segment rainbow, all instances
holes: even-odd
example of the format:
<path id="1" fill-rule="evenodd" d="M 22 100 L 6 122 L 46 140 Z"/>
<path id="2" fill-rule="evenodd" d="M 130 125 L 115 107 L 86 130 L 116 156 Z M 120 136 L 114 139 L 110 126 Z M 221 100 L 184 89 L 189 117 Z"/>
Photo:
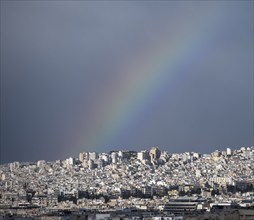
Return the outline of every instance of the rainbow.
<path id="1" fill-rule="evenodd" d="M 134 121 L 142 112 L 150 100 L 150 96 L 159 92 L 164 82 L 169 82 L 172 78 L 172 86 L 174 82 L 175 74 L 184 60 L 190 60 L 194 57 L 199 55 L 200 50 L 204 49 L 205 44 L 204 40 L 210 33 L 207 29 L 212 31 L 214 26 L 218 25 L 220 18 L 218 11 L 214 16 L 214 11 L 209 9 L 203 13 L 200 20 L 193 25 L 189 25 L 188 19 L 184 16 L 179 22 L 178 18 L 179 27 L 176 31 L 179 36 L 174 36 L 170 40 L 167 34 L 159 44 L 153 46 L 142 53 L 142 55 L 134 57 L 132 65 L 122 69 L 124 74 L 119 74 L 125 77 L 119 78 L 116 87 L 112 88 L 104 95 L 103 102 L 96 108 L 92 114 L 96 115 L 97 119 L 91 127 L 91 131 L 83 131 L 82 136 L 78 144 L 85 147 L 92 147 L 97 151 L 101 151 L 106 147 L 104 143 L 108 143 Z"/>

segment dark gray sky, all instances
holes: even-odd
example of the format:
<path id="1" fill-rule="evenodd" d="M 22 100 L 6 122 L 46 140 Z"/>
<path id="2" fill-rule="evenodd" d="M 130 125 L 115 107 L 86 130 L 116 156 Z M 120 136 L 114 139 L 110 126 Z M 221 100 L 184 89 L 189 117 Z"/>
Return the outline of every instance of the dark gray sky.
<path id="1" fill-rule="evenodd" d="M 170 152 L 181 152 L 188 151 L 207 152 L 228 147 L 253 146 L 253 1 L 207 1 L 203 2 L 195 1 L 147 1 L 104 1 L 1 1 L 1 162 L 20 161 L 35 161 L 40 159 L 53 160 L 74 156 L 83 151 L 109 151 L 113 149 L 145 149 L 155 145 Z"/>

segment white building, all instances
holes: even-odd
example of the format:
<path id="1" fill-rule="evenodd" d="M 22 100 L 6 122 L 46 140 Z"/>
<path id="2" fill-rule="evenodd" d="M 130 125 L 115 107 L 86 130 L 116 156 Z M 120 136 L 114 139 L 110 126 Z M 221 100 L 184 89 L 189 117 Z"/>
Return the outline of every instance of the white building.
<path id="1" fill-rule="evenodd" d="M 94 152 L 89 152 L 89 159 L 94 160 L 98 159 L 98 153 Z"/>
<path id="2" fill-rule="evenodd" d="M 232 152 L 230 148 L 227 148 L 226 152 L 228 156 L 231 156 L 232 154 Z"/>
<path id="3" fill-rule="evenodd" d="M 111 156 L 112 160 L 112 162 L 114 165 L 117 161 L 117 157 L 118 159 L 117 154 L 116 152 L 112 152 Z"/>
<path id="4" fill-rule="evenodd" d="M 142 152 L 138 152 L 137 157 L 138 160 L 142 161 L 146 160 L 150 158 L 149 156 L 149 152 L 147 151 L 140 151 Z"/>

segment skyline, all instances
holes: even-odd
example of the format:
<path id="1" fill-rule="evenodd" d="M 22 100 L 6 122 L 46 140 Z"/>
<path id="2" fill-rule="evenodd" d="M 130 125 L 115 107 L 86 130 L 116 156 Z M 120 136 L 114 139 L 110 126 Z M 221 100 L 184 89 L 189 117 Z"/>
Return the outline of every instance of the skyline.
<path id="1" fill-rule="evenodd" d="M 99 156 L 98 157 L 97 159 L 90 159 L 93 160 L 98 161 L 98 158 L 102 157 L 106 155 L 112 155 L 113 152 L 116 152 L 116 156 L 122 153 L 136 153 L 137 155 L 140 153 L 147 153 L 150 159 L 149 151 L 150 153 L 153 148 L 157 149 L 160 153 L 165 153 L 170 156 L 175 157 L 176 155 L 180 155 L 182 156 L 187 154 L 192 156 L 199 155 L 199 157 L 201 157 L 207 155 L 212 155 L 217 153 L 227 155 L 227 151 L 236 153 L 242 150 L 242 149 L 246 150 L 250 150 L 254 148 L 254 146 L 242 146 L 233 148 L 227 147 L 220 150 L 216 149 L 214 151 L 210 152 L 203 152 L 203 153 L 195 151 L 187 151 L 181 152 L 173 151 L 175 152 L 170 152 L 167 150 L 163 150 L 158 146 L 151 146 L 146 148 L 140 148 L 142 149 L 138 151 L 134 149 L 122 150 L 116 149 L 118 148 L 113 148 L 107 152 L 89 151 L 82 151 L 77 154 L 79 155 L 68 155 L 64 158 L 56 158 L 55 160 L 51 160 L 51 161 L 44 158 L 41 158 L 37 160 L 23 161 L 10 161 L 7 163 L 0 163 L 3 165 L 9 164 L 24 163 L 37 163 L 41 161 L 42 162 L 48 162 L 50 163 L 60 161 L 64 162 L 69 161 L 74 161 L 75 163 L 80 160 L 80 156 L 82 153 L 84 157 L 85 154 L 91 155 L 90 154 L 94 155 L 91 157 L 96 157 L 95 155 Z M 231 156 L 235 154 L 230 152 Z"/>
<path id="2" fill-rule="evenodd" d="M 76 155 L 83 151 L 107 152 L 113 149 L 140 150 L 154 145 L 171 152 L 195 151 L 203 153 L 230 147 L 253 146 L 253 1 L 217 2 L 139 2 L 78 2 L 30 2 L 1 1 L 1 162 L 20 161 L 32 161 L 41 159 L 52 160 Z"/>

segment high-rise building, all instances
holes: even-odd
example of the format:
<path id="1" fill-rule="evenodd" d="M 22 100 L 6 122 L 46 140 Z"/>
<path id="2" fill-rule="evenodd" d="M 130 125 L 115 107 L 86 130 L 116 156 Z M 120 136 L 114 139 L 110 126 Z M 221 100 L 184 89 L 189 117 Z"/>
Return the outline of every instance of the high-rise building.
<path id="1" fill-rule="evenodd" d="M 230 148 L 227 148 L 226 152 L 227 154 L 227 156 L 231 156 L 232 154 L 232 152 Z"/>
<path id="2" fill-rule="evenodd" d="M 89 153 L 87 152 L 82 152 L 79 154 L 79 158 L 80 162 L 83 162 L 85 160 L 89 160 Z"/>
<path id="3" fill-rule="evenodd" d="M 88 164 L 90 170 L 94 169 L 94 161 L 91 159 L 89 159 Z"/>
<path id="4" fill-rule="evenodd" d="M 105 163 L 103 159 L 99 159 L 97 163 L 97 165 L 99 169 L 103 168 Z"/>
<path id="5" fill-rule="evenodd" d="M 106 154 L 102 154 L 101 157 L 101 159 L 105 161 L 107 164 L 109 160 L 109 156 Z"/>
<path id="6" fill-rule="evenodd" d="M 159 159 L 161 152 L 157 147 L 152 147 L 150 151 L 150 157 L 151 161 L 153 161 Z"/>
<path id="7" fill-rule="evenodd" d="M 84 153 L 82 152 L 83 153 L 79 153 L 79 158 L 80 162 L 83 162 L 84 160 Z"/>
<path id="8" fill-rule="evenodd" d="M 94 152 L 89 152 L 89 159 L 94 160 L 98 159 L 98 153 Z"/>
<path id="9" fill-rule="evenodd" d="M 112 160 L 112 162 L 114 165 L 117 161 L 117 153 L 116 152 L 112 152 L 111 156 Z"/>
<path id="10" fill-rule="evenodd" d="M 140 151 L 142 152 L 138 152 L 137 157 L 137 159 L 141 161 L 147 160 L 151 159 L 149 157 L 149 152 L 147 151 Z"/>

